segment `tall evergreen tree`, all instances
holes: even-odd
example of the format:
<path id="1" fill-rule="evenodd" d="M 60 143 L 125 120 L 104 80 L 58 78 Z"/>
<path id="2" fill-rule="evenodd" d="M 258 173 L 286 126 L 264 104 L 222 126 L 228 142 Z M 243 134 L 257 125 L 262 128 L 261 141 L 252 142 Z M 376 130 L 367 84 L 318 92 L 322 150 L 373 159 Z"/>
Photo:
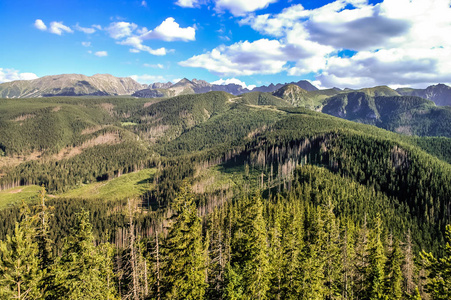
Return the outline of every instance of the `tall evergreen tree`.
<path id="1" fill-rule="evenodd" d="M 197 215 L 197 210 L 194 201 L 194 197 L 186 180 L 172 204 L 172 208 L 175 214 L 174 219 L 161 251 L 162 256 L 164 260 L 166 273 L 163 279 L 163 283 L 165 292 L 165 298 L 170 299 L 186 299 L 191 300 L 204 298 L 205 292 L 205 263 L 204 250 L 202 238 L 202 227 L 201 220 Z"/>
<path id="2" fill-rule="evenodd" d="M 369 255 L 367 271 L 367 279 L 366 277 L 367 285 L 367 299 L 374 300 L 379 299 L 383 299 L 385 296 L 384 289 L 385 273 L 384 268 L 386 261 L 386 257 L 384 252 L 384 248 L 381 237 L 382 233 L 382 223 L 380 217 L 381 216 L 377 216 L 374 222 L 374 228 L 371 233 L 370 237 L 369 248 Z"/>
<path id="3" fill-rule="evenodd" d="M 31 299 L 42 299 L 43 293 L 39 286 L 42 278 L 42 272 L 40 269 L 40 262 L 38 256 L 39 251 L 37 243 L 33 239 L 36 233 L 34 221 L 28 209 L 24 204 L 22 211 L 22 221 L 15 224 L 14 234 L 11 236 L 7 236 L 6 241 L 0 241 L 0 299 L 16 299 L 20 300 Z"/>
<path id="4" fill-rule="evenodd" d="M 301 283 L 301 276 L 304 276 L 300 272 L 299 267 L 302 250 L 304 246 L 304 237 L 303 212 L 299 201 L 290 201 L 286 207 L 286 211 L 283 219 L 282 242 L 282 250 L 280 254 L 283 258 L 282 273 L 283 273 L 282 282 L 283 299 L 298 299 L 298 290 Z M 282 197 L 280 200 L 284 200 Z"/>
<path id="5" fill-rule="evenodd" d="M 387 260 L 386 281 L 386 295 L 390 295 L 390 299 L 401 299 L 402 295 L 402 289 L 403 277 L 402 270 L 403 258 L 401 249 L 398 240 L 395 240 L 393 245 L 392 250 Z"/>
<path id="6" fill-rule="evenodd" d="M 48 207 L 46 203 L 46 190 L 44 186 L 42 186 L 38 196 L 39 202 L 37 206 L 36 220 L 37 224 L 36 229 L 36 239 L 38 246 L 38 255 L 40 264 L 40 268 L 43 273 L 43 277 L 41 281 L 41 288 L 46 295 L 47 290 L 52 283 L 51 267 L 53 263 L 53 255 L 52 250 L 53 242 L 50 237 L 50 218 L 54 216 L 51 213 L 51 207 Z"/>
<path id="7" fill-rule="evenodd" d="M 269 288 L 269 268 L 266 225 L 263 215 L 263 206 L 260 195 L 256 195 L 251 198 L 242 199 L 243 206 L 232 244 L 232 262 L 231 266 L 233 270 L 231 274 L 236 273 L 236 276 L 242 278 L 241 285 L 243 299 L 266 299 Z"/>
<path id="8" fill-rule="evenodd" d="M 104 255 L 112 252 L 102 253 L 94 246 L 94 237 L 92 231 L 92 226 L 89 222 L 89 212 L 83 211 L 77 214 L 77 222 L 70 235 L 66 238 L 61 257 L 56 260 L 53 272 L 55 286 L 53 297 L 57 299 L 112 299 L 113 295 L 105 291 L 110 291 L 108 281 L 106 274 L 110 273 L 107 269 L 112 269 L 111 257 L 105 257 Z"/>
<path id="9" fill-rule="evenodd" d="M 446 244 L 444 248 L 444 257 L 440 258 L 435 258 L 431 253 L 427 253 L 424 251 L 420 254 L 423 260 L 426 268 L 429 272 L 428 277 L 428 282 L 426 285 L 426 291 L 431 294 L 432 299 L 451 299 L 451 225 L 446 225 Z"/>

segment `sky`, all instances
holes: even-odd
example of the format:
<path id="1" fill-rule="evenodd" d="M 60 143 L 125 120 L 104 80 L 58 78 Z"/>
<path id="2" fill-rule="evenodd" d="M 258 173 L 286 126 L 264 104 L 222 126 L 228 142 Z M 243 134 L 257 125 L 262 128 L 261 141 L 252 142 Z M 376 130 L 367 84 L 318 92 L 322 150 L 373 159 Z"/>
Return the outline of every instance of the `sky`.
<path id="1" fill-rule="evenodd" d="M 265 0 L 41 0 L 0 0 L 0 83 L 15 80 L 32 79 L 48 75 L 73 73 L 91 75 L 105 73 L 120 77 L 131 77 L 141 83 L 176 81 L 182 78 L 199 79 L 218 84 L 237 83 L 247 87 L 306 80 L 321 88 L 340 87 L 357 88 L 384 85 L 392 87 L 411 87 L 422 88 L 439 83 L 451 84 L 451 0 Z"/>

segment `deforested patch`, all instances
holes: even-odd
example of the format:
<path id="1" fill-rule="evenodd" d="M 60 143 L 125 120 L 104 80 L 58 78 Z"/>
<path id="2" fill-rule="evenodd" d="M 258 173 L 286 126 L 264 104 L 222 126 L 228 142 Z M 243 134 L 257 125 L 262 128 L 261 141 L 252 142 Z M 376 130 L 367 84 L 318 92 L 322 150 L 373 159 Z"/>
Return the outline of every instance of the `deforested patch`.
<path id="1" fill-rule="evenodd" d="M 411 126 L 400 126 L 396 128 L 395 127 L 395 132 L 402 134 L 408 135 L 412 135 L 412 130 Z"/>
<path id="2" fill-rule="evenodd" d="M 24 121 L 28 119 L 30 119 L 36 117 L 36 115 L 34 114 L 24 114 L 19 116 L 12 120 L 16 122 Z"/>
<path id="3" fill-rule="evenodd" d="M 107 111 L 110 116 L 113 116 L 114 114 L 114 108 L 115 106 L 113 104 L 109 103 L 100 103 L 99 106 L 103 109 Z"/>

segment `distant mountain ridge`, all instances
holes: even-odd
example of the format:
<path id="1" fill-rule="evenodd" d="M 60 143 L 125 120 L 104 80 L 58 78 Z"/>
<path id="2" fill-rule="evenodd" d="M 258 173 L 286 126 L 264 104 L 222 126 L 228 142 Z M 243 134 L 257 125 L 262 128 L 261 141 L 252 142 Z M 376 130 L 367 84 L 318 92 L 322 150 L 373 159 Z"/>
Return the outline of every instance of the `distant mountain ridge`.
<path id="1" fill-rule="evenodd" d="M 235 95 L 239 95 L 251 92 L 262 92 L 271 93 L 276 91 L 288 84 L 271 84 L 268 86 L 263 86 L 257 87 L 251 90 L 240 85 L 236 84 L 218 85 L 209 83 L 203 80 L 199 80 L 195 79 L 191 80 L 185 78 L 172 85 L 168 86 L 167 83 L 163 88 L 162 84 L 154 84 L 144 89 L 135 92 L 133 96 L 146 98 L 165 97 L 171 97 L 180 95 L 204 93 L 214 91 L 223 91 Z M 318 91 L 318 89 L 309 82 L 305 80 L 301 80 L 301 81 L 289 83 L 295 85 L 307 91 Z"/>
<path id="2" fill-rule="evenodd" d="M 430 86 L 425 89 L 421 89 L 401 88 L 396 91 L 402 95 L 409 96 L 416 96 L 430 100 L 434 101 L 438 106 L 451 106 L 451 87 L 444 84 L 439 84 Z"/>
<path id="3" fill-rule="evenodd" d="M 41 77 L 33 80 L 19 80 L 0 84 L 0 98 L 29 98 L 59 96 L 84 96 L 88 95 L 95 96 L 132 95 L 136 97 L 150 98 L 167 97 L 172 97 L 180 95 L 205 93 L 212 91 L 223 91 L 235 95 L 239 95 L 253 91 L 258 92 L 267 92 L 271 93 L 286 85 L 280 83 L 257 87 L 251 90 L 238 84 L 230 84 L 222 85 L 212 84 L 206 81 L 197 79 L 189 80 L 185 78 L 174 84 L 170 82 L 163 83 L 159 82 L 153 83 L 148 85 L 139 83 L 129 77 L 122 78 L 113 76 L 109 74 L 96 74 L 92 76 L 88 76 L 80 74 L 60 74 Z M 290 83 L 296 85 L 307 91 L 317 91 L 318 89 L 309 82 L 305 80 Z"/>
<path id="4" fill-rule="evenodd" d="M 0 98 L 29 98 L 59 96 L 104 96 L 127 95 L 143 98 L 153 98 L 172 97 L 182 95 L 197 94 L 215 91 L 226 92 L 236 96 L 251 92 L 267 93 L 280 98 L 292 105 L 318 110 L 322 109 L 325 99 L 336 95 L 357 92 L 361 92 L 371 97 L 377 97 L 414 96 L 433 101 L 437 106 L 451 106 L 451 87 L 444 84 L 431 85 L 425 89 L 401 88 L 394 90 L 386 86 L 381 86 L 369 88 L 363 88 L 359 90 L 333 88 L 333 89 L 320 90 L 307 80 L 282 84 L 280 83 L 256 87 L 251 90 L 238 84 L 229 84 L 223 85 L 213 84 L 203 80 L 184 78 L 176 83 L 166 82 L 158 82 L 150 84 L 141 84 L 129 77 L 116 77 L 109 74 L 96 74 L 92 76 L 77 74 L 62 74 L 46 76 L 32 80 L 23 80 L 8 82 L 0 84 Z"/>
<path id="5" fill-rule="evenodd" d="M 125 78 L 115 77 L 109 74 L 96 74 L 92 76 L 88 76 L 79 74 L 64 74 L 47 76 L 32 80 L 26 80 L 14 81 L 0 84 L 0 97 L 5 98 L 29 98 L 55 96 L 72 96 L 93 95 L 97 96 L 112 95 L 129 95 L 138 90 L 143 88 L 143 85 L 128 77 Z"/>

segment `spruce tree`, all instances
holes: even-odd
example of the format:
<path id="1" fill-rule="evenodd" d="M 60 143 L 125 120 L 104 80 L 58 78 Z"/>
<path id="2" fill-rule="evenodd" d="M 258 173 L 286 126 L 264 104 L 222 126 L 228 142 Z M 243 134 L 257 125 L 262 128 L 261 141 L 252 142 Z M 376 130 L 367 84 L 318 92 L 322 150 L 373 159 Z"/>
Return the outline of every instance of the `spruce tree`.
<path id="1" fill-rule="evenodd" d="M 298 299 L 298 289 L 301 283 L 301 276 L 304 275 L 300 273 L 299 266 L 301 256 L 301 252 L 304 246 L 303 212 L 300 205 L 299 201 L 290 201 L 286 208 L 286 211 L 283 219 L 282 250 L 281 256 L 283 256 L 282 275 L 282 291 L 283 299 Z"/>
<path id="2" fill-rule="evenodd" d="M 38 247 L 38 255 L 40 264 L 40 268 L 43 273 L 43 277 L 41 281 L 41 288 L 45 294 L 52 283 L 51 267 L 53 263 L 53 255 L 52 250 L 53 242 L 50 237 L 50 220 L 53 216 L 49 211 L 53 208 L 46 205 L 46 191 L 44 186 L 42 186 L 38 196 L 39 202 L 37 206 L 37 212 L 35 216 L 37 224 L 36 229 L 36 239 Z"/>
<path id="3" fill-rule="evenodd" d="M 260 194 L 249 198 L 241 200 L 243 205 L 235 234 L 232 243 L 232 269 L 228 274 L 235 274 L 233 278 L 242 278 L 241 283 L 237 288 L 242 290 L 242 299 L 266 299 L 269 288 L 269 280 L 270 276 L 267 243 L 266 223 L 263 217 L 263 206 Z"/>
<path id="4" fill-rule="evenodd" d="M 161 250 L 166 272 L 163 279 L 165 298 L 170 299 L 184 299 L 191 300 L 204 298 L 205 292 L 205 263 L 204 250 L 202 238 L 202 227 L 201 220 L 197 215 L 197 210 L 194 201 L 194 197 L 187 182 L 185 181 L 176 197 L 173 201 L 172 206 L 175 215 L 167 237 Z"/>
<path id="5" fill-rule="evenodd" d="M 22 221 L 15 223 L 14 235 L 6 237 L 6 241 L 0 241 L 0 299 L 17 299 L 21 300 L 30 299 L 42 299 L 43 293 L 40 287 L 40 282 L 42 278 L 42 272 L 40 269 L 40 262 L 38 256 L 38 244 L 33 239 L 36 233 L 36 230 L 33 218 L 30 217 L 28 208 L 24 205 L 22 212 Z"/>
<path id="6" fill-rule="evenodd" d="M 398 240 L 395 240 L 392 249 L 391 253 L 390 253 L 387 261 L 386 282 L 386 295 L 390 295 L 390 299 L 401 299 L 402 295 L 402 287 L 403 279 L 402 270 L 403 258 L 401 249 Z"/>
<path id="7" fill-rule="evenodd" d="M 367 271 L 367 299 L 374 300 L 379 299 L 383 299 L 385 296 L 384 284 L 385 278 L 385 273 L 384 268 L 386 261 L 386 257 L 385 255 L 381 237 L 382 233 L 382 224 L 381 220 L 379 216 L 377 216 L 374 222 L 374 228 L 371 233 L 370 237 L 369 250 L 369 255 Z"/>
<path id="8" fill-rule="evenodd" d="M 112 270 L 111 257 L 108 257 L 112 252 L 99 251 L 94 244 L 94 237 L 92 231 L 92 226 L 89 222 L 89 212 L 83 211 L 77 214 L 77 222 L 72 231 L 66 239 L 63 248 L 61 257 L 56 260 L 53 270 L 54 282 L 53 297 L 57 299 L 112 299 L 111 290 L 108 280 L 108 274 L 111 274 L 110 269 Z"/>
<path id="9" fill-rule="evenodd" d="M 445 235 L 446 233 L 446 244 L 444 248 L 444 257 L 440 258 L 435 258 L 432 253 L 427 253 L 424 251 L 420 254 L 423 260 L 426 268 L 429 272 L 428 277 L 428 282 L 426 285 L 426 290 L 430 295 L 433 299 L 451 299 L 451 225 L 447 225 Z"/>

